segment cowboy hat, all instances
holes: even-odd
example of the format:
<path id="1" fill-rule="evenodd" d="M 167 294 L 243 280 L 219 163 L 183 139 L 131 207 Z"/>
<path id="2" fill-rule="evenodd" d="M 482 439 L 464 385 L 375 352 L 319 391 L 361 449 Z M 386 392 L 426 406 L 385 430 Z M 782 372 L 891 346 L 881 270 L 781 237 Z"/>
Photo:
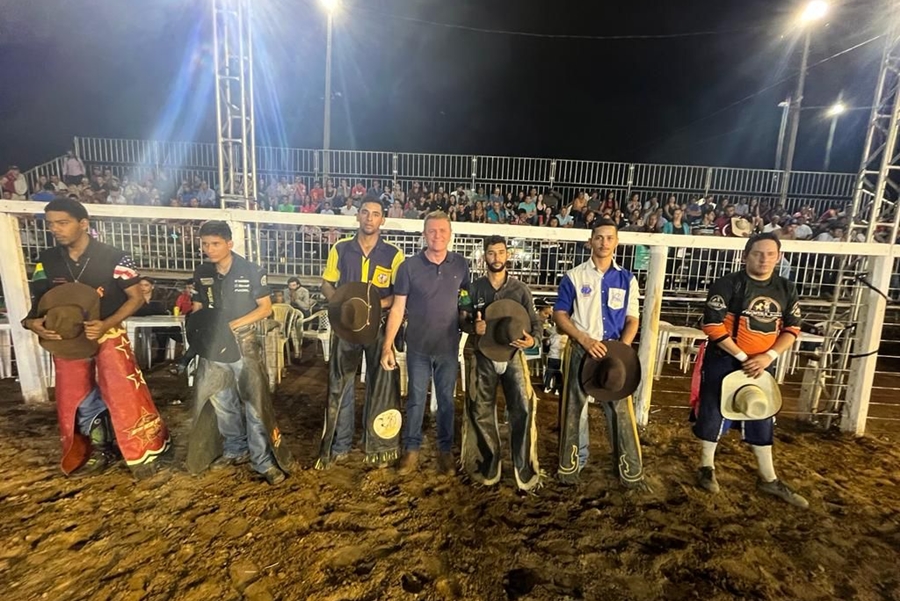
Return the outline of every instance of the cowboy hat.
<path id="1" fill-rule="evenodd" d="M 242 355 L 235 336 L 232 332 L 224 315 L 220 309 L 205 308 L 189 314 L 185 322 L 185 331 L 188 344 L 191 350 L 201 357 L 214 361 L 225 363 L 232 363 L 241 359 Z"/>
<path id="2" fill-rule="evenodd" d="M 336 335 L 343 340 L 356 344 L 371 344 L 376 340 L 381 320 L 381 305 L 380 296 L 377 288 L 369 283 L 359 282 L 349 282 L 337 288 L 328 305 L 328 316 L 330 324 Z"/>
<path id="3" fill-rule="evenodd" d="M 752 378 L 739 370 L 729 374 L 723 379 L 721 397 L 721 412 L 724 418 L 732 420 L 755 420 L 768 418 L 779 412 L 782 406 L 782 395 L 775 378 L 770 372 L 764 372 L 757 378 Z"/>
<path id="4" fill-rule="evenodd" d="M 582 359 L 579 376 L 579 381 L 584 393 L 592 397 L 598 402 L 607 401 L 614 401 L 626 398 L 634 393 L 641 380 L 641 366 L 636 352 L 631 346 L 615 340 L 602 341 L 607 350 L 606 355 L 599 360 L 586 353 Z"/>
<path id="5" fill-rule="evenodd" d="M 99 319 L 100 305 L 100 296 L 95 288 L 79 283 L 68 283 L 52 288 L 41 297 L 38 306 L 38 317 L 44 317 L 44 327 L 61 335 L 63 340 L 51 340 L 39 339 L 39 343 L 53 356 L 64 359 L 84 359 L 94 356 L 100 347 L 96 340 L 89 340 L 84 333 L 84 322 Z"/>
<path id="6" fill-rule="evenodd" d="M 731 227 L 733 235 L 740 237 L 749 237 L 753 232 L 753 228 L 751 223 L 742 217 L 731 217 Z"/>
<path id="7" fill-rule="evenodd" d="M 478 347 L 482 354 L 493 361 L 500 362 L 509 362 L 517 349 L 509 345 L 515 341 L 523 338 L 523 333 L 531 330 L 531 319 L 525 307 L 516 301 L 509 299 L 501 299 L 490 304 L 484 311 L 483 319 L 486 323 L 486 333 L 478 340 Z"/>

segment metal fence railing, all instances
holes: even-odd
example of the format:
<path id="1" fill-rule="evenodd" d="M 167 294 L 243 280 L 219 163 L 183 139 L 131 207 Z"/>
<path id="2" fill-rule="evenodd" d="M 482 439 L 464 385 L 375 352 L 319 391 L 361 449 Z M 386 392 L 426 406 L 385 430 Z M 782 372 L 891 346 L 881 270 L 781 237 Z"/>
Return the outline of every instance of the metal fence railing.
<path id="1" fill-rule="evenodd" d="M 418 180 L 450 188 L 462 184 L 469 188 L 500 186 L 505 191 L 534 187 L 543 192 L 551 188 L 560 190 L 567 202 L 576 190 L 584 189 L 617 192 L 620 200 L 628 193 L 637 192 L 644 196 L 674 195 L 682 202 L 694 197 L 713 195 L 735 199 L 757 197 L 773 206 L 779 201 L 782 172 L 764 169 L 630 163 L 564 159 L 442 154 L 400 153 L 385 151 L 360 151 L 257 147 L 257 170 L 260 177 L 299 176 L 309 184 L 327 174 L 334 179 L 362 180 L 368 186 L 375 179 L 403 183 Z M 173 179 L 198 175 L 212 184 L 217 170 L 215 144 L 205 143 L 169 142 L 80 137 L 75 139 L 75 151 L 88 164 L 109 167 L 117 174 L 163 172 Z M 792 174 L 786 208 L 792 212 L 808 205 L 820 213 L 833 204 L 844 206 L 852 197 L 856 174 L 796 171 Z"/>
<path id="2" fill-rule="evenodd" d="M 207 218 L 228 219 L 238 235 L 237 250 L 264 266 L 275 284 L 297 275 L 310 286 L 318 285 L 329 249 L 338 239 L 355 233 L 356 220 L 346 217 L 269 212 L 109 206 L 91 206 L 93 232 L 98 239 L 129 251 L 140 270 L 161 278 L 184 279 L 203 261 L 197 234 L 200 223 Z M 721 275 L 741 268 L 742 256 L 740 241 L 719 237 L 679 236 L 622 232 L 616 260 L 637 275 L 643 294 L 646 282 L 659 281 L 662 287 L 662 320 L 678 325 L 697 325 L 709 285 Z M 585 231 L 460 223 L 454 225 L 453 250 L 466 257 L 474 274 L 484 273 L 482 243 L 487 234 L 506 235 L 510 249 L 510 272 L 528 284 L 536 296 L 553 299 L 562 273 L 589 258 Z M 784 242 L 785 256 L 778 270 L 798 285 L 804 318 L 811 330 L 829 317 L 842 256 L 849 256 L 851 266 L 858 259 L 894 252 L 886 245 L 806 242 Z M 834 345 L 825 352 L 815 347 L 805 348 L 788 370 L 787 393 L 793 411 L 801 411 L 803 390 L 811 385 L 806 381 L 822 371 L 808 361 L 826 356 L 830 365 L 816 416 L 842 416 L 849 392 L 845 383 L 855 363 L 839 361 L 840 347 Z M 873 390 L 878 390 L 878 402 L 891 403 L 898 396 L 896 335 L 900 322 L 897 309 L 889 309 Z M 40 206 L 35 203 L 7 203 L 6 211 L 16 213 L 25 263 L 33 265 L 42 250 L 55 244 L 38 216 Z M 853 321 L 850 303 L 866 295 L 854 295 L 857 290 L 866 292 L 855 273 L 847 273 L 835 318 L 841 330 L 855 339 L 868 325 Z M 390 219 L 383 234 L 409 257 L 423 248 L 420 220 Z M 660 390 L 686 386 L 687 373 L 667 367 Z M 895 253 L 889 264 L 894 270 L 887 296 L 900 299 L 900 258 Z M 664 274 L 652 271 L 651 257 L 662 246 Z M 650 318 L 643 318 L 641 328 L 659 328 Z M 846 353 L 871 351 L 848 345 Z"/>

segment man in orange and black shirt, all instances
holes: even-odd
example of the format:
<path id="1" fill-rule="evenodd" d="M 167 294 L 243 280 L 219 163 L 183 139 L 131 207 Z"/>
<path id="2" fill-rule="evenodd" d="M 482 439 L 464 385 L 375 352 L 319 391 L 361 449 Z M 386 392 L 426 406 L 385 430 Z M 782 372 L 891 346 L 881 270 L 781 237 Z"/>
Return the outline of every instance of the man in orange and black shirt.
<path id="1" fill-rule="evenodd" d="M 703 360 L 699 402 L 693 432 L 702 442 L 702 455 L 698 478 L 699 485 L 710 493 L 718 492 L 719 486 L 715 476 L 714 457 L 718 439 L 730 428 L 740 428 L 743 440 L 751 445 L 759 465 L 759 489 L 797 506 L 808 507 L 806 500 L 776 478 L 772 457 L 774 417 L 755 420 L 734 421 L 724 418 L 721 412 L 722 380 L 730 373 L 741 369 L 750 377 L 757 378 L 766 370 L 771 371 L 775 360 L 792 346 L 800 331 L 800 308 L 795 284 L 774 273 L 781 255 L 779 238 L 770 233 L 750 237 L 744 250 L 745 270 L 726 275 L 712 284 L 706 303 L 703 320 L 703 328 L 708 337 L 708 347 Z"/>

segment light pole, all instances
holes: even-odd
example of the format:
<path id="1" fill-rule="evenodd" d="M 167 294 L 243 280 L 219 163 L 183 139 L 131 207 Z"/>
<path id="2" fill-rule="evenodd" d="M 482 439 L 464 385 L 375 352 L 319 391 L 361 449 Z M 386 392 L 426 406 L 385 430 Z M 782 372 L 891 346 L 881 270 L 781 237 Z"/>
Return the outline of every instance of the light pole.
<path id="1" fill-rule="evenodd" d="M 779 131 L 776 151 L 775 168 L 777 170 L 781 169 L 782 165 L 783 149 L 790 107 L 791 107 L 791 99 L 790 95 L 787 99 L 779 103 L 778 107 L 782 109 L 782 113 Z"/>
<path id="2" fill-rule="evenodd" d="M 331 90 L 332 68 L 332 41 L 333 19 L 334 14 L 339 6 L 339 0 L 320 0 L 322 5 L 326 12 L 327 20 L 326 60 L 325 83 L 325 101 L 323 135 L 323 148 L 324 162 L 323 171 L 324 175 L 322 185 L 325 187 L 330 170 L 330 157 L 331 119 Z"/>
<path id="3" fill-rule="evenodd" d="M 835 104 L 830 107 L 826 113 L 826 116 L 830 117 L 831 120 L 823 168 L 823 171 L 828 171 L 829 168 L 836 126 L 838 119 L 848 108 L 843 104 L 841 95 L 840 94 Z"/>
<path id="4" fill-rule="evenodd" d="M 824 18 L 828 10 L 828 4 L 822 0 L 812 0 L 805 7 L 798 20 L 800 26 L 804 28 L 804 38 L 800 72 L 798 77 L 796 89 L 790 109 L 791 115 L 791 124 L 780 197 L 781 205 L 786 207 L 790 179 L 796 145 L 804 87 L 809 55 L 812 27 L 814 23 Z"/>

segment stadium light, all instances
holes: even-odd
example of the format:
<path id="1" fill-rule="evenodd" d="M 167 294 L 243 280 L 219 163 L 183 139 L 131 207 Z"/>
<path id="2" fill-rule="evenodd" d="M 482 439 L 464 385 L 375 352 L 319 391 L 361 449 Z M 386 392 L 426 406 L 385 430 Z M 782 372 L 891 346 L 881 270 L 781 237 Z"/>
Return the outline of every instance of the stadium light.
<path id="1" fill-rule="evenodd" d="M 320 3 L 327 13 L 332 14 L 338 9 L 340 4 L 340 0 L 320 0 Z"/>
<path id="2" fill-rule="evenodd" d="M 800 16 L 800 21 L 803 25 L 823 19 L 828 12 L 829 7 L 827 2 L 823 0 L 811 0 L 806 6 Z"/>
<path id="3" fill-rule="evenodd" d="M 837 117 L 846 112 L 847 108 L 842 102 L 839 101 L 827 109 L 826 116 L 832 118 Z"/>

